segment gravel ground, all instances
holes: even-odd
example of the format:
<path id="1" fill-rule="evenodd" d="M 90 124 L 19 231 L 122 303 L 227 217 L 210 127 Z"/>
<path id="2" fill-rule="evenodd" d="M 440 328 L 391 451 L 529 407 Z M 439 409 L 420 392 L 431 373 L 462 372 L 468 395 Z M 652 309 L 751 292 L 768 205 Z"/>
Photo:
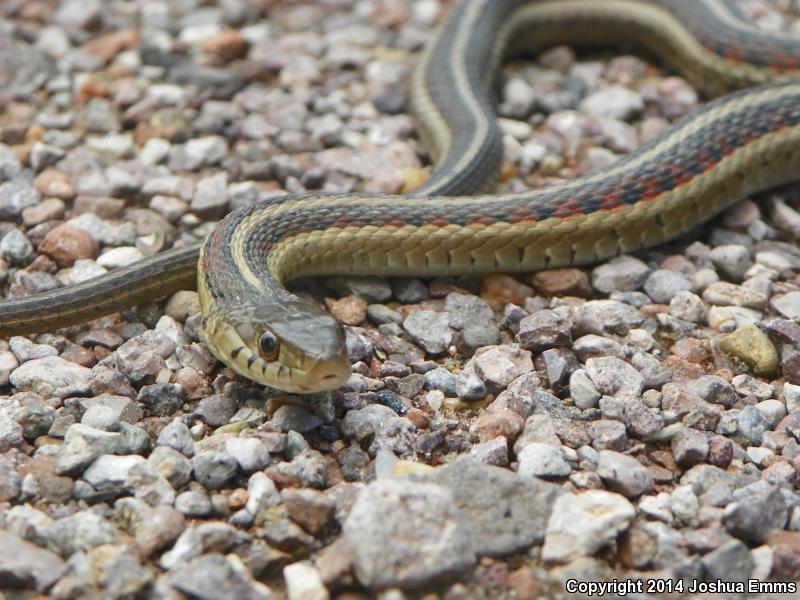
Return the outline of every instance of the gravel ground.
<path id="1" fill-rule="evenodd" d="M 447 280 L 337 278 L 303 283 L 344 324 L 355 373 L 341 391 L 300 400 L 241 380 L 213 358 L 201 340 L 196 293 L 189 292 L 52 334 L 0 341 L 0 581 L 0 598 L 219 598 L 315 600 L 536 598 L 562 596 L 569 579 L 650 581 L 659 593 L 697 582 L 790 581 L 800 578 L 800 246 L 800 189 L 794 186 L 744 202 L 678 243 L 585 269 L 564 269 L 517 277 Z M 201 239 L 223 213 L 261 197 L 311 189 L 402 193 L 425 179 L 429 164 L 404 105 L 410 68 L 451 2 L 436 0 L 226 0 L 216 3 L 193 0 L 5 0 L 0 9 L 0 279 L 9 298 L 80 282 L 171 246 Z M 498 109 L 507 145 L 502 184 L 513 191 L 540 186 L 606 167 L 702 102 L 686 81 L 622 51 L 584 55 L 561 46 L 504 69 Z M 740 1 L 757 26 L 800 33 L 799 2 Z"/>

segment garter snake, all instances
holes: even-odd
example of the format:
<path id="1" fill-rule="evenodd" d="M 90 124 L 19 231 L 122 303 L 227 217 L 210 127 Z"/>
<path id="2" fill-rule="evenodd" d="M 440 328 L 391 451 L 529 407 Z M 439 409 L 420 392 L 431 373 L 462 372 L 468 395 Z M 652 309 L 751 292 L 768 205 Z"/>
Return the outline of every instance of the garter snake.
<path id="1" fill-rule="evenodd" d="M 335 389 L 349 377 L 350 367 L 340 326 L 318 306 L 287 291 L 283 283 L 300 275 L 357 274 L 392 276 L 432 276 L 525 271 L 589 263 L 670 240 L 751 193 L 795 179 L 800 165 L 800 41 L 779 33 L 760 33 L 747 27 L 732 0 L 466 0 L 457 5 L 426 48 L 410 86 L 411 103 L 423 137 L 437 164 L 429 181 L 405 197 L 327 194 L 292 195 L 255 202 L 223 218 L 203 244 L 173 250 L 75 287 L 0 303 L 0 334 L 31 333 L 75 323 L 197 283 L 207 341 L 214 354 L 241 375 L 293 393 Z M 473 195 L 490 190 L 499 167 L 503 147 L 488 95 L 502 58 L 520 50 L 557 44 L 616 44 L 622 39 L 655 54 L 711 97 L 745 87 L 709 103 L 607 170 L 550 187 L 517 194 Z"/>

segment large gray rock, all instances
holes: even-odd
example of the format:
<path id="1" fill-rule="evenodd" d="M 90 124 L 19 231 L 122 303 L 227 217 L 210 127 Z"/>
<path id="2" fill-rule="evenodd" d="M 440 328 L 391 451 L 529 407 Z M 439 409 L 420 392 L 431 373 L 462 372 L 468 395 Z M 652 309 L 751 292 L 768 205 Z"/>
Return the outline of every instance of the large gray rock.
<path id="1" fill-rule="evenodd" d="M 621 495 L 599 490 L 590 490 L 579 494 L 570 493 L 562 495 L 556 499 L 547 528 L 542 554 L 543 560 L 550 563 L 567 563 L 579 558 L 592 555 L 618 536 L 620 532 L 626 530 L 635 515 L 635 508 L 626 498 Z"/>
<path id="2" fill-rule="evenodd" d="M 116 527 L 103 517 L 91 511 L 82 511 L 53 522 L 44 532 L 48 547 L 62 556 L 67 557 L 78 551 L 87 551 L 97 546 L 115 543 L 118 537 L 118 533 Z"/>
<path id="3" fill-rule="evenodd" d="M 0 530 L 0 589 L 15 588 L 33 588 L 40 592 L 46 591 L 64 574 L 65 564 L 61 557 L 51 551 L 39 547 L 10 533 Z"/>
<path id="4" fill-rule="evenodd" d="M 49 356 L 42 358 L 28 361 L 13 371 L 10 377 L 11 383 L 21 391 L 31 391 L 43 397 L 54 397 L 63 398 L 87 394 L 91 387 L 91 370 L 85 367 L 68 361 L 58 356 Z"/>
<path id="5" fill-rule="evenodd" d="M 199 600 L 215 600 L 220 597 L 220 592 L 224 590 L 224 596 L 241 600 L 275 600 L 269 588 L 259 582 L 252 579 L 248 570 L 242 565 L 218 553 L 211 553 L 200 556 L 173 570 L 167 576 L 171 586 L 190 597 Z"/>
<path id="6" fill-rule="evenodd" d="M 384 589 L 393 587 L 410 588 L 433 585 L 459 575 L 463 576 L 475 563 L 475 555 L 465 517 L 455 504 L 453 495 L 443 486 L 398 479 L 386 479 L 373 482 L 360 493 L 343 527 L 344 538 L 351 554 L 355 573 L 361 583 L 372 589 Z"/>
<path id="7" fill-rule="evenodd" d="M 440 467 L 421 477 L 424 481 L 437 484 L 449 489 L 453 495 L 455 504 L 465 516 L 475 552 L 480 555 L 499 556 L 525 550 L 543 539 L 546 525 L 555 498 L 564 492 L 561 487 L 532 477 L 523 477 L 505 469 L 484 464 L 470 458 L 463 457 L 448 465 Z"/>

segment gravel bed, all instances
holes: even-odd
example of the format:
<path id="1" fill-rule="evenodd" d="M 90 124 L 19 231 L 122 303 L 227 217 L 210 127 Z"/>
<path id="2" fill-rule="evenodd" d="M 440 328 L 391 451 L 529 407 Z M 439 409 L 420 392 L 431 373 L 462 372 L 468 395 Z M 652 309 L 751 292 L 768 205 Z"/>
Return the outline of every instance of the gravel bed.
<path id="1" fill-rule="evenodd" d="M 0 341 L 0 598 L 152 598 L 340 600 L 462 599 L 563 597 L 569 580 L 654 582 L 668 591 L 706 582 L 795 581 L 800 574 L 800 187 L 790 186 L 740 204 L 676 243 L 597 265 L 524 275 L 434 280 L 339 277 L 298 283 L 343 323 L 354 374 L 338 392 L 302 398 L 251 384 L 217 362 L 202 341 L 197 296 L 193 290 L 58 332 Z M 0 4 L 0 282 L 7 298 L 78 283 L 176 245 L 201 240 L 222 214 L 262 197 L 313 190 L 403 193 L 425 180 L 430 163 L 404 107 L 410 70 L 451 2 L 445 0 L 173 1 L 7 0 Z M 703 102 L 688 83 L 646 59 L 614 51 L 579 54 L 561 46 L 504 68 L 497 108 L 507 147 L 501 183 L 508 191 L 534 188 L 607 167 Z M 739 0 L 755 26 L 800 34 L 800 3 Z"/>

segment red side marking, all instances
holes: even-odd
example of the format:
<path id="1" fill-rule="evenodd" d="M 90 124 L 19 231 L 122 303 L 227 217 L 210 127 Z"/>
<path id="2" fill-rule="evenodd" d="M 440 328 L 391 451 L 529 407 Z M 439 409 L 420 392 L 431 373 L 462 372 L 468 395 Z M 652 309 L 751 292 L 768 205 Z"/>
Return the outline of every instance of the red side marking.
<path id="1" fill-rule="evenodd" d="M 521 207 L 514 210 L 509 213 L 509 222 L 514 223 L 522 221 L 530 221 L 535 220 L 528 208 Z"/>
<path id="2" fill-rule="evenodd" d="M 661 191 L 656 183 L 653 179 L 649 179 L 641 183 L 643 183 L 645 187 L 641 195 L 641 201 L 649 201 L 654 199 L 661 195 Z"/>
<path id="3" fill-rule="evenodd" d="M 344 228 L 352 226 L 357 227 L 364 226 L 358 219 L 352 219 L 346 216 L 341 216 L 334 221 L 331 226 L 336 227 Z"/>
<path id="4" fill-rule="evenodd" d="M 724 53 L 724 57 L 728 60 L 735 63 L 742 63 L 743 59 L 741 53 L 738 49 L 734 48 L 730 48 Z"/>
<path id="5" fill-rule="evenodd" d="M 610 211 L 619 208 L 619 198 L 617 194 L 612 193 L 606 196 L 600 204 L 599 209 L 604 210 Z"/>
<path id="6" fill-rule="evenodd" d="M 484 225 L 488 226 L 493 224 L 497 222 L 493 217 L 486 215 L 481 215 L 475 219 L 470 222 L 470 224 Z"/>

